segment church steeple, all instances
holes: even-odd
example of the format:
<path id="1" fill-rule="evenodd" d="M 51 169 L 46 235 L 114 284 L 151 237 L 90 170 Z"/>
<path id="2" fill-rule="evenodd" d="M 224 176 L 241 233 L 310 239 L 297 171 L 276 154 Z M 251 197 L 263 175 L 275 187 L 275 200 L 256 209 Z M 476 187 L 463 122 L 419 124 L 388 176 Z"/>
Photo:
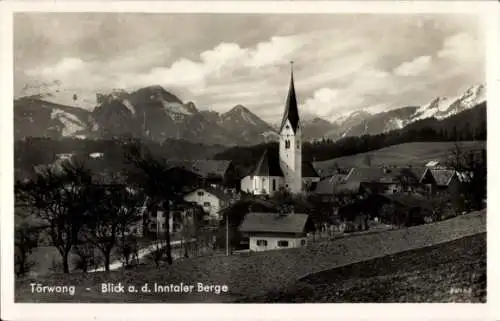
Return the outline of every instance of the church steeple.
<path id="1" fill-rule="evenodd" d="M 280 127 L 280 132 L 285 125 L 288 119 L 292 127 L 293 132 L 295 133 L 297 129 L 299 122 L 299 115 L 298 111 L 296 95 L 294 86 L 293 69 L 293 61 L 291 61 L 291 73 L 290 84 L 286 103 L 283 118 L 282 123 Z"/>

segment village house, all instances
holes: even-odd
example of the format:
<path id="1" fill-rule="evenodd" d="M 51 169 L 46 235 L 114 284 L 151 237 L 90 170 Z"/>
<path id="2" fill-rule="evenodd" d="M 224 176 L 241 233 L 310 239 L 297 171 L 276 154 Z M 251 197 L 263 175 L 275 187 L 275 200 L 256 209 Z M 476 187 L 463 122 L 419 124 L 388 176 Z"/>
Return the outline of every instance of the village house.
<path id="1" fill-rule="evenodd" d="M 424 224 L 428 219 L 432 217 L 432 209 L 428 202 L 422 195 L 414 194 L 375 194 L 338 208 L 338 216 L 341 221 L 350 223 L 350 231 L 369 229 L 369 220 L 377 220 L 384 223 L 401 226 L 410 226 Z"/>
<path id="2" fill-rule="evenodd" d="M 426 178 L 425 182 L 428 187 L 431 194 L 434 194 L 445 191 L 451 195 L 455 195 L 459 193 L 460 186 L 463 181 L 465 181 L 465 177 L 457 171 L 452 169 L 434 168 L 430 168 L 428 171 L 428 175 Z"/>
<path id="3" fill-rule="evenodd" d="M 212 186 L 200 187 L 193 190 L 184 195 L 184 201 L 197 204 L 201 207 L 206 214 L 204 218 L 207 221 L 217 222 L 221 220 L 220 212 L 238 200 L 240 196 L 235 190 L 219 187 L 215 185 L 210 185 Z"/>
<path id="4" fill-rule="evenodd" d="M 358 193 L 360 186 L 358 182 L 347 182 L 347 179 L 354 169 L 350 169 L 347 173 L 336 173 L 332 175 L 322 178 L 316 185 L 312 193 L 315 196 L 319 198 L 321 202 L 330 202 L 335 200 L 335 196 L 342 194 L 351 193 Z"/>
<path id="5" fill-rule="evenodd" d="M 389 195 L 394 193 L 409 192 L 417 191 L 419 187 L 424 186 L 424 178 L 429 176 L 427 173 L 428 169 L 424 167 L 362 167 L 360 168 L 352 168 L 346 174 L 340 173 L 323 178 L 316 186 L 314 193 L 322 196 L 326 199 L 330 196 L 346 193 L 373 194 L 385 194 Z"/>
<path id="6" fill-rule="evenodd" d="M 249 237 L 249 247 L 250 251 L 263 251 L 288 248 L 293 248 L 302 247 L 307 245 L 307 233 L 314 231 L 315 227 L 308 214 L 294 213 L 289 214 L 271 213 L 257 213 L 253 212 L 246 215 L 239 229 L 243 233 Z"/>
<path id="7" fill-rule="evenodd" d="M 196 204 L 185 202 L 177 202 L 175 203 L 171 202 L 169 220 L 169 230 L 171 234 L 180 233 L 184 230 L 190 228 L 199 223 L 199 219 L 203 212 L 203 210 Z M 159 210 L 155 213 L 149 210 L 146 222 L 148 233 L 151 235 L 164 233 L 167 228 L 166 216 L 167 216 L 163 210 Z"/>

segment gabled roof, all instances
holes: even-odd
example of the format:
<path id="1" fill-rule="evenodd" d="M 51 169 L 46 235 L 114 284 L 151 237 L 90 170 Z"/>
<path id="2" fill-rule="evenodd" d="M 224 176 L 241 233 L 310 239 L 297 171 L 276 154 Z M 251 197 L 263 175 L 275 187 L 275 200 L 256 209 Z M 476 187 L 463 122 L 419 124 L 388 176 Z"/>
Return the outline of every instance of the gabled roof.
<path id="1" fill-rule="evenodd" d="M 229 190 L 225 191 L 224 189 L 220 188 L 216 188 L 209 186 L 205 186 L 207 187 L 199 187 L 194 189 L 187 193 L 186 192 L 186 196 L 195 192 L 202 190 L 215 196 L 221 200 L 226 201 L 230 201 L 228 200 L 239 198 L 239 196 L 237 195 L 232 194 Z"/>
<path id="2" fill-rule="evenodd" d="M 274 213 L 248 213 L 245 217 L 239 229 L 242 232 L 264 232 L 287 233 L 301 233 L 305 231 L 306 224 L 309 217 L 307 214 L 296 213 L 292 214 L 282 215 Z"/>
<path id="3" fill-rule="evenodd" d="M 390 183 L 395 182 L 395 180 L 397 173 L 394 169 L 386 169 L 379 167 L 368 167 L 366 168 L 355 168 L 346 180 L 347 181 L 351 182 L 355 181 L 360 182 L 369 182 Z"/>
<path id="4" fill-rule="evenodd" d="M 380 183 L 398 183 L 401 177 L 406 177 L 414 180 L 418 182 L 423 178 L 423 174 L 425 173 L 425 169 L 419 167 L 413 168 L 406 167 L 400 168 L 393 168 L 371 167 L 363 168 L 356 168 L 350 172 L 350 173 L 346 178 L 346 182 Z"/>
<path id="5" fill-rule="evenodd" d="M 428 169 L 427 167 L 423 166 L 413 166 L 407 169 L 415 176 L 419 183 L 420 182 L 423 180 L 425 174 Z"/>
<path id="6" fill-rule="evenodd" d="M 225 160 L 169 160 L 168 163 L 173 167 L 179 167 L 193 172 L 205 178 L 209 177 L 214 175 L 220 177 L 224 177 L 228 169 L 231 164 L 231 161 Z"/>
<path id="7" fill-rule="evenodd" d="M 255 176 L 278 176 L 282 177 L 284 176 L 280 166 L 279 160 L 277 157 L 270 155 L 266 149 L 259 160 L 252 174 Z"/>
<path id="8" fill-rule="evenodd" d="M 309 162 L 305 161 L 307 162 L 302 162 L 302 177 L 320 177 L 314 168 L 311 162 Z"/>
<path id="9" fill-rule="evenodd" d="M 448 186 L 452 178 L 454 174 L 455 176 L 456 171 L 451 169 L 430 169 L 430 171 L 435 181 L 438 186 Z"/>
<path id="10" fill-rule="evenodd" d="M 347 181 L 347 179 L 353 171 L 352 169 L 346 174 L 339 174 L 341 173 L 331 175 L 320 180 L 316 186 L 314 193 L 318 194 L 327 195 L 331 195 L 337 193 L 351 191 L 359 191 L 359 182 L 353 181 Z"/>
<path id="11" fill-rule="evenodd" d="M 332 195 L 336 193 L 349 192 L 355 192 L 359 190 L 360 186 L 360 182 L 354 181 L 345 181 L 347 175 L 343 174 L 336 174 L 323 179 L 317 183 L 314 193 L 324 195 Z"/>
<path id="12" fill-rule="evenodd" d="M 297 104 L 297 100 L 294 85 L 293 72 L 292 68 L 291 75 L 290 84 L 287 98 L 284 113 L 282 122 L 280 128 L 280 132 L 281 132 L 286 123 L 287 120 L 289 120 L 292 127 L 293 132 L 295 133 L 299 124 L 299 116 Z"/>

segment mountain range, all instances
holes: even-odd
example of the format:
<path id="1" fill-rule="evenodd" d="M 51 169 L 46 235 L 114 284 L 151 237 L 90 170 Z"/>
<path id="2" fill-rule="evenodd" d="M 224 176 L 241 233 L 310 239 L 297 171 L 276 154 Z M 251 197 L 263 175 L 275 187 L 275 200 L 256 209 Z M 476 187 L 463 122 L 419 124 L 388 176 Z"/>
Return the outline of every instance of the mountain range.
<path id="1" fill-rule="evenodd" d="M 118 136 L 142 137 L 161 142 L 167 139 L 179 139 L 206 144 L 239 145 L 251 145 L 276 140 L 278 136 L 276 127 L 267 123 L 242 105 L 237 105 L 227 112 L 223 113 L 198 109 L 193 102 L 184 102 L 176 96 L 159 86 L 145 87 L 132 92 L 117 89 L 107 93 L 85 93 L 81 91 L 64 88 L 60 81 L 35 87 L 25 86 L 24 94 L 14 100 L 14 121 L 15 139 L 19 140 L 28 137 L 76 137 L 84 139 L 108 138 Z M 356 111 L 332 121 L 328 121 L 319 117 L 303 117 L 303 136 L 306 141 L 320 140 L 325 138 L 335 140 L 345 137 L 377 134 L 405 127 L 420 120 L 433 118 L 439 120 L 445 119 L 475 107 L 486 101 L 485 85 L 474 85 L 456 97 L 438 97 L 423 106 L 408 106 L 378 113 L 370 113 L 366 111 Z"/>

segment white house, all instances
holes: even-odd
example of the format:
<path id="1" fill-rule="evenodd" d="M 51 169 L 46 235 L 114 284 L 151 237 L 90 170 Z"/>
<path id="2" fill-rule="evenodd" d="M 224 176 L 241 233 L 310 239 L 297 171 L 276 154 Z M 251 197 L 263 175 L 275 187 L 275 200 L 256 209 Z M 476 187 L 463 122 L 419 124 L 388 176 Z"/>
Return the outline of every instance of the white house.
<path id="1" fill-rule="evenodd" d="M 307 233 L 314 230 L 314 225 L 307 214 L 294 213 L 288 214 L 264 213 L 248 213 L 241 224 L 239 230 L 249 238 L 249 249 L 252 251 L 263 251 L 288 248 L 295 248 L 307 245 Z"/>
<path id="2" fill-rule="evenodd" d="M 89 156 L 91 158 L 95 159 L 99 159 L 103 158 L 104 154 L 105 153 L 97 152 L 92 152 L 94 153 L 90 153 Z"/>
<path id="3" fill-rule="evenodd" d="M 203 208 L 204 212 L 206 213 L 205 220 L 213 220 L 217 221 L 221 219 L 220 214 L 219 216 L 221 210 L 229 206 L 234 201 L 239 200 L 239 195 L 234 194 L 229 191 L 219 187 L 204 187 L 202 188 L 198 188 L 190 192 L 184 196 L 184 201 L 196 204 Z"/>
<path id="4" fill-rule="evenodd" d="M 188 228 L 194 224 L 196 220 L 197 210 L 201 213 L 201 209 L 196 204 L 190 203 L 180 203 L 178 204 L 172 204 L 170 208 L 169 223 L 169 229 L 170 233 L 175 233 L 183 231 L 183 229 Z M 165 233 L 167 226 L 165 211 L 159 209 L 156 213 L 152 212 L 149 213 L 149 218 L 147 221 L 147 228 L 150 233 Z"/>
<path id="5" fill-rule="evenodd" d="M 302 147 L 301 126 L 297 104 L 297 100 L 294 85 L 293 70 L 292 68 L 290 84 L 283 117 L 279 132 L 279 150 L 278 155 L 274 155 L 266 150 L 263 154 L 252 172 L 241 180 L 240 185 L 242 191 L 258 195 L 262 194 L 271 195 L 283 188 L 293 193 L 299 193 L 311 188 L 311 185 L 319 181 L 319 176 L 309 162 L 302 162 Z"/>

